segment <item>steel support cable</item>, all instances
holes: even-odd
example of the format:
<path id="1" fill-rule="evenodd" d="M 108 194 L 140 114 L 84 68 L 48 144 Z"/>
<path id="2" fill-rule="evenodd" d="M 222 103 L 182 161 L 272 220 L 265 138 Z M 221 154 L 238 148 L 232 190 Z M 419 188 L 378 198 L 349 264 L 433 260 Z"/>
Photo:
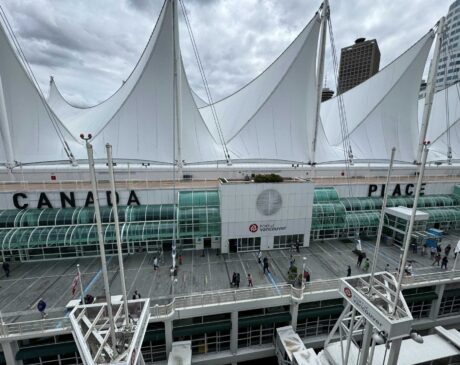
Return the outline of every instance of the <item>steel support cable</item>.
<path id="1" fill-rule="evenodd" d="M 20 44 L 13 30 L 4 10 L 0 4 L 0 16 L 4 23 L 7 31 L 11 39 L 19 57 L 23 64 L 26 72 L 33 83 L 37 89 L 40 99 L 44 107 L 46 112 L 49 117 L 61 143 L 69 159 L 73 162 L 75 159 L 62 132 L 59 127 L 58 122 L 53 112 L 49 108 L 49 106 L 45 98 L 42 90 L 27 60 Z"/>
<path id="2" fill-rule="evenodd" d="M 230 157 L 229 152 L 226 145 L 224 136 L 218 117 L 217 112 L 215 108 L 214 103 L 212 96 L 203 66 L 193 32 L 187 13 L 184 2 L 183 0 L 179 0 L 181 6 L 185 21 L 188 33 L 192 44 L 192 48 L 196 59 L 200 74 L 202 79 L 209 105 L 218 134 L 220 142 L 222 146 L 225 158 L 230 163 Z"/>
<path id="3" fill-rule="evenodd" d="M 338 104 L 340 125 L 341 130 L 343 150 L 347 184 L 349 192 L 349 196 L 352 197 L 352 191 L 350 177 L 350 163 L 352 163 L 352 150 L 350 141 L 349 137 L 348 126 L 346 117 L 345 106 L 342 94 L 339 89 L 338 92 L 337 100 Z M 337 90 L 339 85 L 338 80 L 338 71 L 339 73 L 338 63 L 333 30 L 331 17 L 329 11 L 327 15 L 328 20 L 328 24 L 332 53 L 333 64 L 334 72 L 333 72 L 336 84 Z"/>

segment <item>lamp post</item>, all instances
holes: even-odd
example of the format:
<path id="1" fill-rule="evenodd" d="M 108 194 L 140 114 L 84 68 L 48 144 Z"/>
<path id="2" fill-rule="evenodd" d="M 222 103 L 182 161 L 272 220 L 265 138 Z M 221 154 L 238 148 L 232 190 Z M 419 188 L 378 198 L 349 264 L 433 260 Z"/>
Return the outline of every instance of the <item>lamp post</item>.
<path id="1" fill-rule="evenodd" d="M 117 347 L 113 314 L 107 269 L 107 265 L 105 251 L 104 239 L 101 220 L 100 209 L 97 185 L 94 162 L 93 148 L 90 142 L 92 135 L 88 134 L 86 137 L 84 134 L 80 134 L 80 138 L 85 141 L 88 155 L 88 162 L 94 202 L 97 230 L 98 236 L 102 270 L 105 294 L 106 298 L 108 316 L 109 320 L 109 330 L 111 335 L 112 347 L 113 351 L 117 353 Z"/>

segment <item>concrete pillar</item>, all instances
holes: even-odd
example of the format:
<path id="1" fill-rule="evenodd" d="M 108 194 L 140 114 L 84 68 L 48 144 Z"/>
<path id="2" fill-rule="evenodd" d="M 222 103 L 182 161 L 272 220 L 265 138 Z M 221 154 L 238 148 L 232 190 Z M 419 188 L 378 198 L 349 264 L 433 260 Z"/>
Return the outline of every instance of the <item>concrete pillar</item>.
<path id="1" fill-rule="evenodd" d="M 165 335 L 166 353 L 168 357 L 172 349 L 172 344 L 173 340 L 172 329 L 173 328 L 172 324 L 172 320 L 167 320 L 163 323 L 165 323 Z"/>
<path id="2" fill-rule="evenodd" d="M 295 302 L 293 302 L 290 307 L 291 321 L 291 325 L 294 331 L 296 331 L 298 316 L 299 303 Z"/>
<path id="3" fill-rule="evenodd" d="M 436 320 L 438 317 L 440 307 L 445 287 L 445 284 L 441 284 L 436 286 L 435 291 L 438 296 L 438 298 L 433 300 L 432 303 L 429 316 L 431 320 Z"/>
<path id="4" fill-rule="evenodd" d="M 231 353 L 236 356 L 238 349 L 238 313 L 237 311 L 233 311 L 232 313 L 231 311 L 231 330 L 230 347 Z"/>
<path id="5" fill-rule="evenodd" d="M 402 341 L 402 338 L 400 338 L 392 341 L 388 359 L 387 365 L 397 365 Z"/>
<path id="6" fill-rule="evenodd" d="M 23 365 L 23 362 L 20 360 L 16 360 L 16 354 L 18 350 L 18 345 L 16 341 L 13 341 L 9 342 L 3 342 L 2 345 L 3 352 L 5 359 L 7 365 Z"/>

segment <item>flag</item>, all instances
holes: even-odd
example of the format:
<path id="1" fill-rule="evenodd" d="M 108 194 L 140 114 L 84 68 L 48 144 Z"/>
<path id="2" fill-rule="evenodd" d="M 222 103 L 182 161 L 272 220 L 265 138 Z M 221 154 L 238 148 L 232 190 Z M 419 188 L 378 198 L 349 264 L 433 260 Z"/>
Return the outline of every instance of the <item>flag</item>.
<path id="1" fill-rule="evenodd" d="M 77 274 L 74 278 L 72 282 L 71 289 L 72 296 L 74 296 L 77 290 L 78 284 L 80 277 L 79 273 L 77 273 Z"/>

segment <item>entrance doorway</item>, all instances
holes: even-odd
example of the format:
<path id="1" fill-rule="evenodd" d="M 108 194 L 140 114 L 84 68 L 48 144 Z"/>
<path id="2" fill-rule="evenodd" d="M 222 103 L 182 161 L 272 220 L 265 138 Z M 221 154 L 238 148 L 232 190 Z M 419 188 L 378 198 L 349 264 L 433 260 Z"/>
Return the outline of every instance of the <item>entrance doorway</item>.
<path id="1" fill-rule="evenodd" d="M 232 253 L 236 253 L 238 249 L 237 239 L 230 239 L 229 242 L 229 252 Z"/>
<path id="2" fill-rule="evenodd" d="M 210 249 L 212 245 L 211 244 L 211 238 L 204 238 L 204 249 Z"/>

